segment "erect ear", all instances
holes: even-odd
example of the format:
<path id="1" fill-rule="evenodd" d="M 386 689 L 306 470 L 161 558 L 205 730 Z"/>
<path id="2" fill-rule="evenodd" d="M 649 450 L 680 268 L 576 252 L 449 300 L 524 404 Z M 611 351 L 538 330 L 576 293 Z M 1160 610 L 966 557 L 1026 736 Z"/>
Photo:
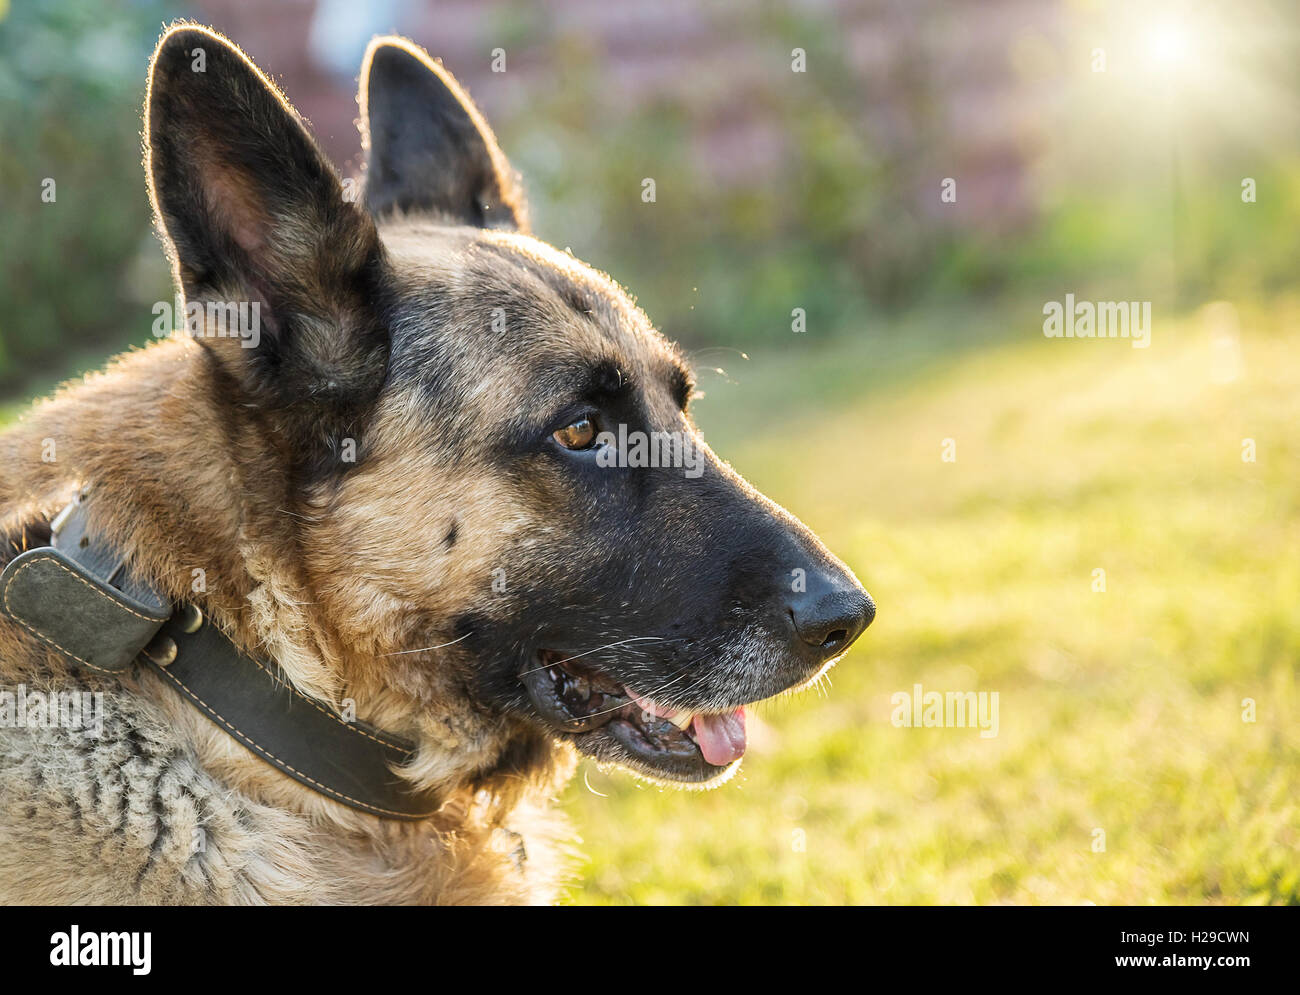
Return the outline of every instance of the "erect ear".
<path id="1" fill-rule="evenodd" d="M 378 391 L 386 369 L 388 337 L 371 304 L 384 257 L 373 220 L 361 206 L 347 201 L 339 177 L 277 89 L 232 42 L 207 29 L 182 24 L 161 38 L 152 60 L 146 109 L 146 166 L 156 218 L 168 244 L 176 276 L 187 298 L 188 328 L 257 403 L 287 410 L 296 416 L 284 423 L 307 427 L 317 440 L 348 426 Z M 237 328 L 220 327 L 222 306 Z"/>
<path id="2" fill-rule="evenodd" d="M 360 91 L 362 143 L 366 153 L 366 203 L 376 216 L 394 209 L 439 214 L 453 224 L 527 231 L 527 211 L 519 183 L 482 115 L 454 78 L 422 49 L 404 38 L 391 36 L 372 39 L 362 65 Z"/>

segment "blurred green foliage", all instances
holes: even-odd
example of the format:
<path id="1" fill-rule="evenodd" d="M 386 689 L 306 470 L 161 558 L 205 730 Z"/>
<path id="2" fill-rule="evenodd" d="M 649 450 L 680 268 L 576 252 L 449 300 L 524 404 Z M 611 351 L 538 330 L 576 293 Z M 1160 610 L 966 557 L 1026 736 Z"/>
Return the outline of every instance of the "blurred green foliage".
<path id="1" fill-rule="evenodd" d="M 551 64 L 561 67 L 553 88 L 530 94 L 525 112 L 498 122 L 498 131 L 533 200 L 535 231 L 605 270 L 630 289 L 665 333 L 690 345 L 742 345 L 789 338 L 792 308 L 805 309 L 808 327 L 823 330 L 857 326 L 871 310 L 908 300 L 917 283 L 902 274 L 918 274 L 927 259 L 918 224 L 892 190 L 909 167 L 906 150 L 870 145 L 859 124 L 858 100 L 827 23 L 813 23 L 802 39 L 821 74 L 793 74 L 781 25 L 760 12 L 754 15 L 752 59 L 769 61 L 768 84 L 745 94 L 748 115 L 775 125 L 781 146 L 774 172 L 713 171 L 704 151 L 726 98 L 723 81 L 701 79 L 697 101 L 662 95 L 636 106 L 606 96 L 608 78 L 617 69 L 589 38 L 573 35 L 529 39 Z M 644 178 L 655 180 L 655 202 L 641 198 Z M 883 227 L 889 238 L 871 237 Z"/>
<path id="2" fill-rule="evenodd" d="M 1060 17 L 1022 18 L 1004 34 L 973 38 L 960 7 L 936 2 L 875 12 L 887 55 L 865 76 L 837 13 L 778 3 L 708 9 L 697 16 L 719 19 L 700 36 L 729 47 L 682 55 L 683 85 L 663 91 L 633 83 L 638 59 L 664 56 L 653 39 L 628 56 L 606 50 L 597 30 L 549 16 L 534 4 L 495 3 L 482 44 L 502 45 L 537 71 L 493 122 L 530 191 L 537 234 L 604 268 L 635 292 L 659 327 L 691 348 L 791 345 L 791 311 L 802 308 L 811 337 L 858 336 L 919 303 L 957 313 L 970 303 L 1028 313 L 1066 292 L 1099 299 L 1152 299 L 1162 314 L 1219 297 L 1261 299 L 1290 287 L 1300 261 L 1300 35 L 1294 10 L 1279 0 L 1243 0 L 1230 22 L 1199 26 L 1197 59 L 1168 73 L 1153 72 L 1141 45 L 1150 11 L 1101 0 L 1052 8 Z M 151 235 L 137 143 L 145 64 L 158 29 L 180 6 L 154 0 L 15 4 L 0 25 L 0 211 L 0 391 L 26 393 L 21 375 L 38 385 L 147 336 L 148 304 L 170 295 L 161 256 Z M 973 208 L 980 195 L 967 179 L 992 158 L 994 178 L 1015 186 L 1014 209 Z M 950 174 L 960 183 L 961 210 L 938 205 L 939 183 Z M 1090 72 L 1088 50 L 1095 43 L 1108 47 L 1109 71 Z M 1258 202 L 1243 204 L 1240 183 L 1247 176 L 1257 184 Z M 791 73 L 790 52 L 805 49 L 809 72 Z M 57 202 L 42 202 L 41 182 L 57 181 Z M 655 203 L 642 201 L 642 179 L 656 180 Z M 737 142 L 720 155 L 715 144 L 729 132 Z M 518 86 L 509 72 L 491 86 Z"/>
<path id="3" fill-rule="evenodd" d="M 98 359 L 148 335 L 146 321 L 131 329 L 124 317 L 134 301 L 170 300 L 171 290 L 165 266 L 150 229 L 149 205 L 141 170 L 140 118 L 147 61 L 161 24 L 171 16 L 169 5 L 145 0 L 106 3 L 101 0 L 60 0 L 56 3 L 19 3 L 9 6 L 0 25 L 0 212 L 3 226 L 0 257 L 0 386 L 21 391 L 27 379 L 45 369 L 58 376 L 68 372 L 79 350 Z M 42 198 L 46 179 L 54 180 L 52 203 Z"/>
<path id="4" fill-rule="evenodd" d="M 725 38 L 744 37 L 744 78 L 744 109 L 715 67 L 690 75 L 692 90 L 637 105 L 617 96 L 618 59 L 581 32 L 562 33 L 523 12 L 492 36 L 527 38 L 537 61 L 552 67 L 554 86 L 529 93 L 519 114 L 496 121 L 503 143 L 530 186 L 539 236 L 567 245 L 629 286 L 664 331 L 692 346 L 789 344 L 791 308 L 805 308 L 809 332 L 855 335 L 918 303 L 948 307 L 965 302 L 1016 307 L 1072 291 L 1105 299 L 1153 299 L 1165 314 L 1220 297 L 1259 297 L 1290 287 L 1300 261 L 1300 104 L 1300 38 L 1294 9 L 1273 0 L 1245 0 L 1226 25 L 1200 25 L 1195 58 L 1168 71 L 1153 65 L 1143 40 L 1156 10 L 1100 2 L 1061 6 L 1060 33 L 1048 37 L 1029 24 L 961 50 L 966 30 L 955 6 L 921 4 L 914 18 L 881 18 L 889 49 L 887 64 L 872 81 L 851 65 L 836 14 L 756 4 L 738 29 L 731 9 Z M 739 117 L 768 124 L 780 145 L 774 171 L 710 170 L 707 138 Z M 1014 207 L 943 212 L 937 196 L 946 175 L 964 184 L 981 155 L 1003 156 Z M 1112 60 L 1108 73 L 1090 71 L 1091 44 L 1106 44 Z M 810 72 L 790 72 L 791 46 L 805 48 Z M 655 177 L 658 199 L 650 206 L 640 198 L 641 177 Z M 1249 176 L 1257 183 L 1258 201 L 1243 203 L 1240 183 Z"/>

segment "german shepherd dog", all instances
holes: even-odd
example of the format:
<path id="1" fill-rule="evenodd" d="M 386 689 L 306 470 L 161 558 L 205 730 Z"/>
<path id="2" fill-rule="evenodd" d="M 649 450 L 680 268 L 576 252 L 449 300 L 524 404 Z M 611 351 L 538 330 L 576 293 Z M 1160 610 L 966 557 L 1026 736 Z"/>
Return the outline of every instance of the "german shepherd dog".
<path id="1" fill-rule="evenodd" d="M 276 87 L 230 40 L 187 22 L 165 32 L 152 59 L 145 110 L 145 167 L 158 229 L 195 325 L 131 353 L 37 405 L 0 437 L 0 566 L 51 540 L 57 514 L 85 487 L 89 531 L 123 550 L 131 570 L 175 602 L 191 602 L 239 651 L 256 657 L 321 712 L 346 713 L 413 744 L 411 759 L 392 775 L 437 801 L 420 819 L 394 819 L 359 810 L 284 774 L 138 660 L 119 674 L 92 673 L 0 613 L 0 688 L 50 695 L 69 689 L 102 695 L 102 730 L 88 737 L 48 723 L 0 728 L 0 899 L 7 903 L 537 903 L 554 901 L 569 872 L 569 832 L 549 804 L 583 755 L 665 784 L 716 786 L 736 770 L 745 746 L 744 706 L 815 682 L 871 622 L 876 608 L 851 571 L 796 519 L 750 486 L 703 443 L 688 414 L 694 380 L 681 354 L 610 278 L 530 236 L 522 189 L 478 110 L 442 66 L 404 38 L 374 39 L 359 77 L 364 185 L 342 181 Z M 622 457 L 636 433 L 679 440 L 699 472 Z M 257 304 L 258 337 L 209 328 L 212 301 Z"/>

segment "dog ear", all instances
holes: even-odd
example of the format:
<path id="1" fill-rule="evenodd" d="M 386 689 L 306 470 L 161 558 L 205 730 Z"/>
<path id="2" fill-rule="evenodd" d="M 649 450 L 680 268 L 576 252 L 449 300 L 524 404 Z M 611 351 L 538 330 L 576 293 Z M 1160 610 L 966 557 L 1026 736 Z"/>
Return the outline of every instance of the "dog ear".
<path id="1" fill-rule="evenodd" d="M 493 133 L 473 102 L 450 74 L 419 47 L 404 38 L 391 36 L 374 38 L 366 51 L 361 73 L 360 95 L 362 143 L 366 154 L 366 202 L 376 216 L 394 209 L 441 214 L 454 224 L 527 231 L 527 212 L 518 179 L 501 151 Z"/>
<path id="2" fill-rule="evenodd" d="M 384 257 L 372 217 L 358 204 L 348 202 L 337 174 L 279 91 L 234 44 L 213 31 L 181 24 L 161 38 L 152 60 L 145 114 L 145 160 L 154 212 L 187 302 L 188 328 L 254 400 L 306 416 L 316 439 L 347 423 L 378 392 L 387 366 L 388 336 L 371 305 Z M 238 305 L 239 328 L 214 327 L 213 309 Z"/>

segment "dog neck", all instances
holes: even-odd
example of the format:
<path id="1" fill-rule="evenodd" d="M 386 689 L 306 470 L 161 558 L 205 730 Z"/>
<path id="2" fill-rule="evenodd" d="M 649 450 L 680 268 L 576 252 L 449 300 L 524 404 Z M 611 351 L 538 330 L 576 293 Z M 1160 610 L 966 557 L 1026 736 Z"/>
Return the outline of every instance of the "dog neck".
<path id="1" fill-rule="evenodd" d="M 0 531 L 18 548 L 31 523 L 47 522 L 81 486 L 94 487 L 93 523 L 97 532 L 131 555 L 134 569 L 172 600 L 197 603 L 244 651 L 273 659 L 296 689 L 333 707 L 349 702 L 356 716 L 419 744 L 409 775 L 415 787 L 444 797 L 449 817 L 503 819 L 517 800 L 513 793 L 523 767 L 545 786 L 563 780 L 573 763 L 546 740 L 476 712 L 436 666 L 436 652 L 409 655 L 374 642 L 363 648 L 342 636 L 302 575 L 299 537 L 310 510 L 297 507 L 285 469 L 291 459 L 271 418 L 256 408 L 223 401 L 221 375 L 198 344 L 179 337 L 129 354 L 101 373 L 37 406 L 19 427 L 0 437 L 0 454 L 15 471 L 0 482 Z M 377 821 L 305 789 L 261 761 L 232 748 L 229 737 L 154 679 L 138 684 L 188 732 L 208 767 L 233 786 L 271 804 L 335 820 L 354 830 Z M 538 768 L 549 768 L 553 776 L 537 779 Z"/>

